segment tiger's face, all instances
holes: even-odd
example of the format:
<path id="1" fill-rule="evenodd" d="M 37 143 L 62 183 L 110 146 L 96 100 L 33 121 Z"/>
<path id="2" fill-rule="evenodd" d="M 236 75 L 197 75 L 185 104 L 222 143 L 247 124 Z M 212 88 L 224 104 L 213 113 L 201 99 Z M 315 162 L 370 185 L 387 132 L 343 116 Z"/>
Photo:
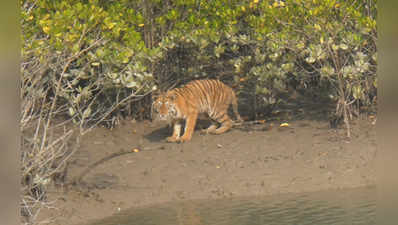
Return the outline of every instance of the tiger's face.
<path id="1" fill-rule="evenodd" d="M 153 115 L 152 116 L 155 120 L 166 121 L 170 121 L 178 116 L 178 112 L 175 100 L 175 96 L 166 94 L 161 94 L 154 99 L 152 106 L 152 111 Z"/>

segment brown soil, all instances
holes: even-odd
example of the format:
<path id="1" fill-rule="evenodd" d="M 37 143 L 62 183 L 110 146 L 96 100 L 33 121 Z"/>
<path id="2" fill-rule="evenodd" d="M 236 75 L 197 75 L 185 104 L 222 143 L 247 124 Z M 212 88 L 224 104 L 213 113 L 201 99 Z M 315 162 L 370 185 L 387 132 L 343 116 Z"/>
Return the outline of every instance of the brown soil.
<path id="1" fill-rule="evenodd" d="M 49 200 L 57 200 L 56 204 L 57 210 L 47 210 L 39 215 L 44 218 L 52 217 L 56 219 L 51 224 L 69 225 L 80 224 L 106 217 L 126 208 L 144 206 L 171 201 L 194 199 L 216 199 L 228 197 L 266 195 L 281 193 L 291 193 L 308 192 L 329 189 L 349 188 L 374 185 L 375 181 L 375 166 L 376 144 L 375 126 L 370 118 L 359 119 L 353 124 L 351 140 L 345 139 L 345 129 L 331 129 L 327 121 L 316 120 L 312 115 L 311 118 L 289 121 L 289 127 L 280 127 L 281 121 L 268 121 L 263 124 L 255 124 L 237 127 L 222 135 L 202 135 L 197 131 L 190 142 L 182 144 L 167 143 L 163 140 L 171 131 L 163 124 L 152 124 L 148 121 L 141 122 L 125 121 L 115 129 L 98 128 L 83 137 L 80 149 L 75 154 L 69 164 L 68 181 L 77 176 L 91 164 L 116 152 L 133 150 L 129 153 L 105 161 L 90 171 L 82 180 L 81 184 L 64 188 L 53 188 L 49 194 Z"/>

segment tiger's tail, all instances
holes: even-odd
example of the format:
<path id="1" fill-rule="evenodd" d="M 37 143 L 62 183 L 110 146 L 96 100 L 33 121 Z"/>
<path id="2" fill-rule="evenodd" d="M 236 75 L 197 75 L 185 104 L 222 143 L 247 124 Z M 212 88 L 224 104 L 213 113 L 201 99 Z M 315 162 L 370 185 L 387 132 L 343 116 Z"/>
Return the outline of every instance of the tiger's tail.
<path id="1" fill-rule="evenodd" d="M 238 104 L 236 95 L 232 89 L 231 91 L 232 95 L 230 96 L 232 96 L 232 100 L 231 102 L 233 111 L 235 115 L 236 119 L 235 123 L 233 124 L 237 125 L 241 124 L 243 121 L 238 111 Z"/>

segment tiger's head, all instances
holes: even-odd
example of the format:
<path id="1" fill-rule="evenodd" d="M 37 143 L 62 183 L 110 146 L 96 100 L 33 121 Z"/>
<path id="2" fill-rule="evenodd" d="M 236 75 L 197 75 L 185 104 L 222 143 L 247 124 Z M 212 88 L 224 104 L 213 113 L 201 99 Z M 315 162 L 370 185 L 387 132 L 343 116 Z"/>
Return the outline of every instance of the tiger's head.
<path id="1" fill-rule="evenodd" d="M 165 92 L 167 93 L 161 93 L 157 96 L 153 96 L 152 110 L 152 117 L 156 122 L 156 120 L 165 121 L 170 121 L 178 116 L 178 109 L 176 101 L 176 95 L 173 93 Z"/>

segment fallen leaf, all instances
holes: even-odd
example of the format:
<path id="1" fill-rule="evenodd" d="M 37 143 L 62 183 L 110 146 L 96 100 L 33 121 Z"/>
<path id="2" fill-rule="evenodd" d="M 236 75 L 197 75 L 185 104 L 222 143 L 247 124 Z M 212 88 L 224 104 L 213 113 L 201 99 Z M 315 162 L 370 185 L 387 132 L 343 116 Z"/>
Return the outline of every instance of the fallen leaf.
<path id="1" fill-rule="evenodd" d="M 280 127 L 288 127 L 290 125 L 287 123 L 284 123 L 280 124 Z"/>
<path id="2" fill-rule="evenodd" d="M 133 152 L 139 152 L 141 150 L 137 149 L 133 149 Z"/>

